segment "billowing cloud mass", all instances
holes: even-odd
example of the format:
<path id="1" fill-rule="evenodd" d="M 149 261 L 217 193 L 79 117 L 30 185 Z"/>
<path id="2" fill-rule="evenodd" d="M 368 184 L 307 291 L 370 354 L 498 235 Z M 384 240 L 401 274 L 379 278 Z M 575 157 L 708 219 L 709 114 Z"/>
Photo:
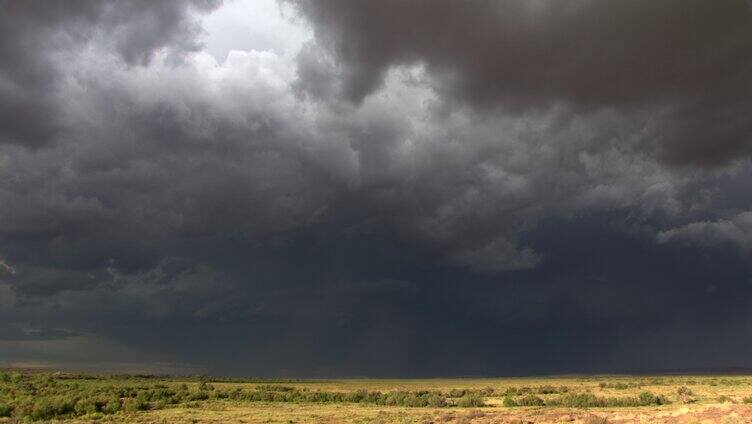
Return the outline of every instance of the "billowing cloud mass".
<path id="1" fill-rule="evenodd" d="M 646 132 L 646 143 L 667 159 L 703 163 L 726 159 L 739 152 L 749 153 L 752 109 L 752 89 L 748 77 L 752 71 L 752 17 L 743 1 L 668 0 L 659 2 L 649 0 L 605 2 L 593 0 L 487 1 L 418 0 L 406 3 L 399 0 L 380 2 L 337 0 L 292 0 L 314 24 L 318 41 L 337 61 L 343 96 L 357 103 L 380 87 L 389 68 L 400 64 L 423 63 L 438 77 L 437 89 L 451 100 L 515 114 L 562 105 L 580 112 L 607 108 L 616 109 Z M 323 82 L 314 73 L 304 75 L 313 93 L 318 93 Z"/>
<path id="2" fill-rule="evenodd" d="M 752 15 L 744 1 L 509 1 L 237 1 L 227 2 L 61 2 L 9 1 L 0 15 L 0 320 L 0 362 L 155 371 L 299 376 L 513 374 L 751 366 L 749 336 L 750 204 L 752 121 Z"/>
<path id="3" fill-rule="evenodd" d="M 196 37 L 201 31 L 201 26 L 189 15 L 193 10 L 208 11 L 217 6 L 217 2 L 210 0 L 152 2 L 148 1 L 53 1 L 4 1 L 0 18 L 0 54 L 3 59 L 0 65 L 0 96 L 3 100 L 0 110 L 0 142 L 18 143 L 34 147 L 46 144 L 66 128 L 65 103 L 60 97 L 58 82 L 65 72 L 65 62 L 93 39 L 108 44 L 108 54 L 117 53 L 127 65 L 147 64 L 158 49 L 166 49 L 175 54 L 198 50 L 200 46 Z M 73 120 L 77 117 L 66 117 Z"/>

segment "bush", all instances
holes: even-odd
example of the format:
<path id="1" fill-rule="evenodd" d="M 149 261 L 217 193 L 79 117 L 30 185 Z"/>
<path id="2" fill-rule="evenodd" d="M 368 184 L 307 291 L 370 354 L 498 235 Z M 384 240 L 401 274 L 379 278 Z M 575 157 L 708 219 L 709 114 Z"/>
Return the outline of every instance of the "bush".
<path id="1" fill-rule="evenodd" d="M 121 410 L 121 404 L 119 400 L 117 399 L 112 399 L 106 403 L 102 411 L 106 414 L 114 414 Z"/>
<path id="2" fill-rule="evenodd" d="M 652 405 L 661 405 L 669 403 L 664 396 L 657 396 L 649 392 L 643 392 L 640 397 L 598 397 L 591 393 L 567 393 L 561 396 L 552 398 L 545 400 L 539 397 L 532 395 L 527 395 L 524 397 L 516 400 L 509 396 L 504 397 L 503 402 L 504 406 L 510 407 L 519 406 L 540 406 L 578 408 L 609 407 L 632 407 Z"/>
<path id="3" fill-rule="evenodd" d="M 653 393 L 649 392 L 644 392 L 640 393 L 638 398 L 641 404 L 644 405 L 651 405 L 656 403 L 657 398 Z"/>
<path id="4" fill-rule="evenodd" d="M 452 389 L 448 392 L 447 396 L 451 398 L 459 398 L 465 395 L 466 393 L 466 391 L 462 389 Z"/>
<path id="5" fill-rule="evenodd" d="M 606 402 L 603 398 L 599 398 L 592 394 L 585 393 L 579 394 L 573 393 L 562 396 L 559 400 L 561 406 L 572 408 L 579 408 L 594 407 L 603 406 Z M 548 402 L 551 403 L 558 403 L 556 402 Z"/>
<path id="6" fill-rule="evenodd" d="M 144 411 L 149 409 L 149 405 L 146 403 L 138 399 L 126 399 L 123 405 L 123 409 L 128 412 Z"/>
<path id="7" fill-rule="evenodd" d="M 30 414 L 32 419 L 37 420 L 49 420 L 56 414 L 53 407 L 48 400 L 43 398 L 36 401 Z"/>
<path id="8" fill-rule="evenodd" d="M 693 395 L 693 394 L 692 390 L 685 386 L 682 386 L 677 389 L 677 394 L 681 396 L 689 396 Z"/>
<path id="9" fill-rule="evenodd" d="M 752 404 L 752 396 L 748 397 L 743 398 L 742 402 L 746 404 Z"/>
<path id="10" fill-rule="evenodd" d="M 539 386 L 535 391 L 536 393 L 541 394 L 549 394 L 566 393 L 570 390 L 565 386 L 562 386 L 556 387 L 549 385 L 542 385 L 544 386 Z"/>
<path id="11" fill-rule="evenodd" d="M 625 383 L 621 382 L 613 383 L 600 382 L 599 385 L 600 388 L 611 388 L 620 390 L 624 390 L 627 389 L 633 385 L 634 384 Z"/>
<path id="12" fill-rule="evenodd" d="M 75 403 L 74 409 L 77 414 L 82 415 L 90 414 L 98 412 L 98 408 L 96 402 L 90 399 L 82 399 Z"/>
<path id="13" fill-rule="evenodd" d="M 10 406 L 2 404 L 0 404 L 0 417 L 10 417 L 12 413 L 12 409 Z"/>
<path id="14" fill-rule="evenodd" d="M 545 406 L 545 401 L 541 398 L 537 396 L 529 394 L 521 398 L 516 401 L 517 405 L 522 406 Z"/>
<path id="15" fill-rule="evenodd" d="M 723 395 L 718 398 L 718 402 L 722 403 L 733 402 L 733 400 L 729 397 L 725 395 Z"/>
<path id="16" fill-rule="evenodd" d="M 446 405 L 446 401 L 444 397 L 436 394 L 432 394 L 428 396 L 427 401 L 427 406 L 434 407 L 445 407 Z M 482 404 L 482 399 L 481 402 Z"/>
<path id="17" fill-rule="evenodd" d="M 457 404 L 460 407 L 480 407 L 485 405 L 483 398 L 479 395 L 475 394 L 467 394 L 460 398 Z"/>

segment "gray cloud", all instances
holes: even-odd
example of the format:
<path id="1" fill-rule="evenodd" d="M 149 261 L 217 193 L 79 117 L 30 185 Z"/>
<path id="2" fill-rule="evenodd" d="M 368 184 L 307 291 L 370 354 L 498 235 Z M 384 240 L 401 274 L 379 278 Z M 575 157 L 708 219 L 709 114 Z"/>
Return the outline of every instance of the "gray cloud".
<path id="1" fill-rule="evenodd" d="M 657 236 L 657 240 L 661 243 L 666 243 L 672 241 L 682 241 L 692 243 L 697 243 L 703 245 L 714 245 L 726 243 L 731 243 L 745 250 L 752 248 L 752 212 L 742 212 L 728 219 L 723 219 L 715 221 L 709 221 L 695 222 L 679 227 L 670 229 L 660 232 Z"/>
<path id="2" fill-rule="evenodd" d="M 677 162 L 713 163 L 739 155 L 748 155 L 752 133 L 750 90 L 748 80 L 752 58 L 752 16 L 742 0 L 728 0 L 710 4 L 701 0 L 599 2 L 587 0 L 561 3 L 556 1 L 466 2 L 443 1 L 381 2 L 332 0 L 320 1 L 292 1 L 314 26 L 318 43 L 335 58 L 343 96 L 357 103 L 380 87 L 390 67 L 422 62 L 437 79 L 437 87 L 449 104 L 460 102 L 491 110 L 498 108 L 514 113 L 550 108 L 561 103 L 582 111 L 612 107 L 633 118 L 650 134 L 648 147 L 663 158 Z M 309 52 L 301 53 L 301 86 L 319 96 L 331 83 L 314 71 Z"/>
<path id="3" fill-rule="evenodd" d="M 35 2 L 12 4 L 14 16 L 30 26 L 0 29 L 19 36 L 3 45 L 26 65 L 0 64 L 0 77 L 31 103 L 21 132 L 35 130 L 34 122 L 58 122 L 30 142 L 7 136 L 0 145 L 0 323 L 0 348 L 7 358 L 80 364 L 99 351 L 104 365 L 133 368 L 129 356 L 152 363 L 155 368 L 262 374 L 403 374 L 515 372 L 519 363 L 532 372 L 639 365 L 639 351 L 614 352 L 626 337 L 652 338 L 648 331 L 678 331 L 673 316 L 688 316 L 703 307 L 725 320 L 744 320 L 749 291 L 737 278 L 750 267 L 744 257 L 725 258 L 722 245 L 667 243 L 706 221 L 714 235 L 730 225 L 744 238 L 740 217 L 714 222 L 751 207 L 742 190 L 752 181 L 749 163 L 742 159 L 712 169 L 666 165 L 664 157 L 679 158 L 671 142 L 685 130 L 701 138 L 718 135 L 719 126 L 684 119 L 699 114 L 726 122 L 729 140 L 746 126 L 746 99 L 732 102 L 731 86 L 742 81 L 724 65 L 748 47 L 744 38 L 709 57 L 712 47 L 746 31 L 737 15 L 723 29 L 714 23 L 734 8 L 732 2 L 710 11 L 694 67 L 668 51 L 658 34 L 670 35 L 679 52 L 693 51 L 694 40 L 681 25 L 660 27 L 674 13 L 660 7 L 633 41 L 626 28 L 642 15 L 635 5 L 583 2 L 564 4 L 545 2 L 505 3 L 504 13 L 492 11 L 498 3 L 436 3 L 427 11 L 419 1 L 371 11 L 372 4 L 324 2 L 297 4 L 315 26 L 315 38 L 303 44 L 294 61 L 284 46 L 264 51 L 231 51 L 222 63 L 201 49 L 202 28 L 196 16 L 217 6 L 213 3 L 150 2 L 136 9 L 119 2 L 47 10 Z M 716 81 L 704 74 L 717 67 L 723 80 L 705 98 L 699 82 Z M 700 3 L 673 4 L 693 23 Z M 687 293 L 670 311 L 664 308 L 679 286 Z M 634 47 L 656 62 L 655 70 L 637 58 Z M 539 355 L 541 345 L 561 357 L 553 362 Z M 223 349 L 202 349 L 189 342 L 198 338 Z M 249 359 L 242 365 L 226 359 L 227 350 Z M 717 289 L 708 297 L 707 279 L 713 276 Z M 572 340 L 587 351 L 587 367 Z M 0 133 L 15 131 L 13 125 L 0 123 Z M 728 145 L 719 147 L 719 157 L 731 154 Z M 674 73 L 683 77 L 664 86 Z"/>
<path id="4" fill-rule="evenodd" d="M 4 1 L 0 25 L 0 96 L 3 100 L 0 106 L 0 143 L 13 143 L 36 147 L 47 144 L 72 124 L 63 109 L 64 101 L 60 98 L 59 83 L 65 72 L 65 63 L 69 56 L 95 42 L 104 42 L 113 45 L 116 52 L 128 64 L 147 64 L 156 50 L 167 47 L 176 55 L 181 52 L 197 50 L 200 45 L 197 36 L 201 31 L 190 11 L 207 11 L 217 6 L 218 2 L 208 0 L 151 2 L 99 1 L 59 1 L 52 3 L 41 1 Z"/>

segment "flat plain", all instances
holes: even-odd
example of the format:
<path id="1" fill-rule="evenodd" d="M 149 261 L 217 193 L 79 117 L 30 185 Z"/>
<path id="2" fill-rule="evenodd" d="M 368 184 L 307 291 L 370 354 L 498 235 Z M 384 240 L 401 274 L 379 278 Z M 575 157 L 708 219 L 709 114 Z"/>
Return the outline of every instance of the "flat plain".
<path id="1" fill-rule="evenodd" d="M 7 370 L 0 373 L 0 423 L 34 422 L 89 423 L 463 423 L 734 423 L 752 423 L 752 376 L 731 375 L 595 376 L 571 376 L 519 378 L 387 379 L 286 380 L 82 374 L 78 373 Z"/>

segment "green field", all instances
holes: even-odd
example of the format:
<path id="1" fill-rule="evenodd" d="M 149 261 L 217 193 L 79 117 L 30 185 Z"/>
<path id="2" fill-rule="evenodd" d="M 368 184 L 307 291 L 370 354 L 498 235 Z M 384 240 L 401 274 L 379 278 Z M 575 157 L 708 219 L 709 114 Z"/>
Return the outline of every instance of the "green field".
<path id="1" fill-rule="evenodd" d="M 259 380 L 87 374 L 9 370 L 0 372 L 0 422 L 39 422 L 240 423 L 517 423 L 532 422 L 617 423 L 621 422 L 752 423 L 752 376 L 586 376 L 531 378 L 437 379 Z"/>

